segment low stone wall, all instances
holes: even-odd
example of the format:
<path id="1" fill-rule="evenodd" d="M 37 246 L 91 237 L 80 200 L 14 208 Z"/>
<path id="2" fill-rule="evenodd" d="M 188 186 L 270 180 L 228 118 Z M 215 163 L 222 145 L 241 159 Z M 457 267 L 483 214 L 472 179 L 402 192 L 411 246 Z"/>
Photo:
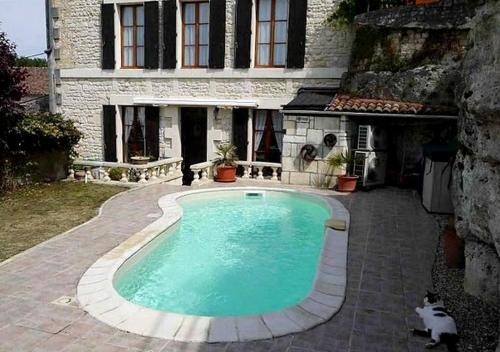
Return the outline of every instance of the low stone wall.
<path id="1" fill-rule="evenodd" d="M 351 123 L 346 117 L 320 116 L 304 116 L 284 115 L 284 127 L 286 133 L 283 139 L 282 166 L 281 182 L 287 184 L 294 184 L 320 186 L 324 185 L 327 168 L 325 161 L 328 155 L 345 151 L 350 146 L 350 139 Z M 311 162 L 307 162 L 302 159 L 300 155 L 302 147 L 307 144 L 312 144 L 317 150 L 317 157 Z M 324 137 L 330 133 L 335 134 L 337 138 L 337 144 L 332 148 L 326 146 L 323 141 Z M 335 180 L 330 180 L 329 185 Z"/>

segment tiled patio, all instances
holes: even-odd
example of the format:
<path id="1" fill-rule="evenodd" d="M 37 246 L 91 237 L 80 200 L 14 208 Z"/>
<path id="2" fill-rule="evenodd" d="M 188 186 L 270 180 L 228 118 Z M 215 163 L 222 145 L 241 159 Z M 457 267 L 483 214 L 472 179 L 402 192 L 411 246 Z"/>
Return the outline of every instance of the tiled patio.
<path id="1" fill-rule="evenodd" d="M 120 195 L 107 203 L 100 217 L 89 223 L 68 233 L 46 242 L 0 266 L 0 351 L 172 351 L 288 351 L 292 352 L 311 351 L 423 351 L 426 339 L 407 335 L 409 328 L 421 325 L 413 310 L 421 301 L 426 289 L 432 287 L 430 275 L 438 236 L 436 222 L 421 207 L 418 196 L 410 191 L 389 188 L 346 195 L 335 195 L 351 212 L 351 226 L 348 257 L 348 284 L 346 300 L 340 312 L 330 321 L 307 332 L 272 340 L 244 343 L 218 344 L 188 344 L 138 336 L 111 328 L 92 318 L 76 306 L 63 306 L 50 303 L 62 296 L 75 296 L 78 279 L 94 261 L 128 237 L 155 220 L 159 212 L 156 200 L 162 195 L 184 189 L 176 186 L 154 185 Z"/>

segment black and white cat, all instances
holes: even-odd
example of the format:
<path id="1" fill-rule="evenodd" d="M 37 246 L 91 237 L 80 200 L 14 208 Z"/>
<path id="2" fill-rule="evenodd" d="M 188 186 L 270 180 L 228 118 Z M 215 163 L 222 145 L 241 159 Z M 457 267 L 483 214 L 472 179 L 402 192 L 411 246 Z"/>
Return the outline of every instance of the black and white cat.
<path id="1" fill-rule="evenodd" d="M 423 321 L 426 330 L 412 329 L 413 334 L 420 336 L 431 337 L 431 341 L 426 344 L 426 348 L 433 348 L 444 342 L 450 352 L 457 352 L 457 347 L 458 335 L 455 321 L 450 315 L 444 307 L 444 305 L 439 296 L 428 291 L 424 298 L 424 308 L 417 307 L 416 312 Z"/>

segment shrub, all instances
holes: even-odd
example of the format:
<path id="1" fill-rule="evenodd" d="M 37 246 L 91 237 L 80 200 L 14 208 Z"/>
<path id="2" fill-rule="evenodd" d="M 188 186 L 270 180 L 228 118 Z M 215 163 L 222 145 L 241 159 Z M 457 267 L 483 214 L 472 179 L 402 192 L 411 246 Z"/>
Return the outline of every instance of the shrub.
<path id="1" fill-rule="evenodd" d="M 334 28 L 340 28 L 348 26 L 352 24 L 356 15 L 356 0 L 344 0 L 339 4 L 337 9 L 327 18 L 327 22 Z"/>
<path id="2" fill-rule="evenodd" d="M 44 113 L 34 113 L 25 115 L 20 124 L 19 128 L 23 137 L 24 151 L 28 154 L 33 152 L 62 151 L 66 151 L 69 156 L 73 157 L 77 155 L 75 147 L 82 137 L 82 133 L 76 127 L 73 121 L 64 119 L 62 115 L 58 114 Z"/>
<path id="3" fill-rule="evenodd" d="M 17 123 L 11 127 L 16 137 L 7 146 L 0 161 L 0 192 L 14 189 L 16 185 L 28 182 L 26 175 L 30 174 L 33 180 L 43 180 L 47 178 L 53 180 L 64 176 L 64 170 L 70 158 L 77 155 L 75 147 L 82 137 L 81 133 L 76 127 L 73 121 L 65 120 L 60 114 L 40 113 L 22 115 Z M 42 156 L 48 153 L 53 153 L 50 160 Z"/>
<path id="4" fill-rule="evenodd" d="M 22 56 L 16 58 L 16 66 L 21 67 L 47 67 L 47 60 L 43 58 L 31 58 Z"/>
<path id="5" fill-rule="evenodd" d="M 124 170 L 121 168 L 111 168 L 109 171 L 109 176 L 111 179 L 112 180 L 116 181 L 120 181 L 122 177 L 122 174 Z"/>

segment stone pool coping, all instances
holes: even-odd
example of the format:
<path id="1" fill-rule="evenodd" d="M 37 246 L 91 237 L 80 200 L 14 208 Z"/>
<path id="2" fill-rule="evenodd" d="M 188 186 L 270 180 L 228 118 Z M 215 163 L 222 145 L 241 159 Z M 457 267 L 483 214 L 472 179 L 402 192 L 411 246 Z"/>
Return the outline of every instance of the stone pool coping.
<path id="1" fill-rule="evenodd" d="M 81 307 L 96 319 L 118 329 L 141 335 L 185 342 L 230 342 L 266 339 L 304 331 L 325 322 L 339 311 L 345 298 L 346 282 L 347 251 L 350 216 L 345 207 L 337 200 L 313 193 L 280 188 L 258 187 L 229 187 L 225 188 L 202 189 L 175 193 L 161 197 L 158 202 L 163 214 L 160 218 L 107 253 L 99 259 L 84 273 L 77 286 L 77 298 Z M 115 274 L 123 264 L 142 248 L 164 231 L 182 218 L 182 208 L 177 202 L 178 198 L 197 193 L 233 191 L 247 191 L 258 190 L 306 194 L 315 196 L 326 201 L 331 210 L 332 217 L 346 221 L 347 226 L 345 231 L 337 231 L 327 227 L 319 266 L 316 273 L 313 288 L 307 297 L 298 304 L 282 310 L 258 315 L 233 317 L 216 317 L 185 315 L 156 310 L 137 305 L 122 298 L 114 288 L 113 281 Z"/>

